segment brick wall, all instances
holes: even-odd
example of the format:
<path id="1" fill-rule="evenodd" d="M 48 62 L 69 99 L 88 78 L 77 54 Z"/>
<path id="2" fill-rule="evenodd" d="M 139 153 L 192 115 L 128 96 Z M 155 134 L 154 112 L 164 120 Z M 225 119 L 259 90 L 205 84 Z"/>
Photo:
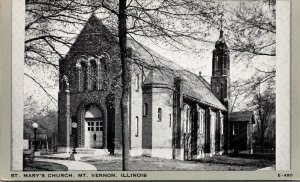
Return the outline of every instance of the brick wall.
<path id="1" fill-rule="evenodd" d="M 107 148 L 107 136 L 108 128 L 106 99 L 109 93 L 113 92 L 116 98 L 115 105 L 115 116 L 111 116 L 113 121 L 108 122 L 116 122 L 111 125 L 119 132 L 115 132 L 115 142 L 118 144 L 121 140 L 120 116 L 118 104 L 119 104 L 120 90 L 112 91 L 112 87 L 114 80 L 111 78 L 115 78 L 120 71 L 120 62 L 118 56 L 118 48 L 116 39 L 110 31 L 98 20 L 93 15 L 91 17 L 77 38 L 75 42 L 66 56 L 64 60 L 60 60 L 60 67 L 59 71 L 60 75 L 60 80 L 64 75 L 68 78 L 70 86 L 70 117 L 74 118 L 78 123 L 78 135 L 79 147 L 84 147 L 84 122 L 83 124 L 86 106 L 90 104 L 95 104 L 102 110 L 104 117 L 104 147 Z M 66 122 L 63 116 L 66 114 L 64 107 L 65 103 L 63 96 L 59 96 L 59 127 L 60 125 L 59 133 L 65 133 L 70 127 L 65 124 Z M 83 69 L 81 63 L 87 65 L 88 77 L 87 82 L 89 85 L 87 89 L 83 89 L 83 84 L 84 80 L 82 79 Z M 92 74 L 92 68 L 91 64 L 92 59 L 97 60 L 99 73 L 98 77 Z M 92 84 L 96 78 L 101 79 L 102 80 L 98 80 L 99 86 L 93 89 Z M 67 137 L 62 135 L 60 140 L 64 141 Z M 108 135 L 113 139 L 114 135 Z"/>

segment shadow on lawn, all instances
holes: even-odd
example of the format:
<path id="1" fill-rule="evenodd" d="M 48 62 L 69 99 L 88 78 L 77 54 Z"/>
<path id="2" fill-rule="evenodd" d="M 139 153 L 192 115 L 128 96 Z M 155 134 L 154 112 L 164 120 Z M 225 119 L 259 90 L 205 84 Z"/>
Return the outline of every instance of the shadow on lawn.
<path id="1" fill-rule="evenodd" d="M 25 161 L 23 167 L 23 171 L 68 171 L 68 168 L 65 166 L 64 165 L 50 162 L 37 161 L 29 162 Z"/>
<path id="2" fill-rule="evenodd" d="M 196 160 L 196 161 L 204 163 L 224 164 L 228 165 L 237 166 L 248 166 L 260 168 L 266 167 L 270 166 L 275 165 L 275 155 L 249 154 L 226 154 L 228 155 L 216 156 L 199 159 Z"/>
<path id="3" fill-rule="evenodd" d="M 206 162 L 196 161 L 197 160 L 189 161 L 184 161 L 173 159 L 165 159 L 153 157 L 141 156 L 137 157 L 131 157 L 129 164 L 129 169 L 133 171 L 248 171 L 257 170 L 258 168 L 257 166 L 243 165 L 233 165 L 238 163 L 236 162 L 232 163 L 232 166 L 228 161 L 232 159 L 227 156 L 220 160 L 220 158 L 208 158 L 211 160 L 206 159 Z M 94 157 L 88 157 L 84 159 L 84 162 L 90 163 L 96 167 L 98 171 L 117 171 L 122 170 L 122 160 L 121 156 L 96 156 Z M 251 161 L 255 159 L 247 159 Z"/>

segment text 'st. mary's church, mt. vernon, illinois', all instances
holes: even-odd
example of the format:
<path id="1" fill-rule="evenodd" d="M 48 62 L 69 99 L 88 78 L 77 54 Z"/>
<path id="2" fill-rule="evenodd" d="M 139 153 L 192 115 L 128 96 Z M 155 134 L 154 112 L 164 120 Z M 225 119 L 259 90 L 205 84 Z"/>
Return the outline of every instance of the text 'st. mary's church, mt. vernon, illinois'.
<path id="1" fill-rule="evenodd" d="M 128 108 L 129 132 L 129 147 L 131 156 L 138 156 L 143 155 L 163 158 L 185 160 L 194 159 L 242 150 L 252 153 L 252 136 L 254 119 L 253 112 L 248 111 L 229 113 L 230 81 L 230 53 L 223 36 L 223 32 L 221 29 L 219 39 L 216 43 L 212 55 L 212 76 L 210 85 L 202 76 L 190 72 L 146 47 L 132 40 L 128 39 L 128 59 L 131 63 L 131 79 Z M 121 69 L 120 65 L 118 41 L 116 36 L 93 14 L 89 19 L 65 58 L 59 61 L 58 126 L 59 152 L 70 152 L 76 140 L 77 152 L 99 152 L 117 150 L 121 150 L 121 122 L 120 101 L 121 97 L 120 76 Z M 76 135 L 72 131 L 71 122 L 76 122 L 78 126 Z"/>

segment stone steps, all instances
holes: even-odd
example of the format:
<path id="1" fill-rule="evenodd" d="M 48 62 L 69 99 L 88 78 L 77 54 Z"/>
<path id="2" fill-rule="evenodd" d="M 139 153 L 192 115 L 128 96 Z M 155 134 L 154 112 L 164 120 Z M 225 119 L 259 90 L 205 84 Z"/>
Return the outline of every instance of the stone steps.
<path id="1" fill-rule="evenodd" d="M 76 148 L 76 153 L 81 154 L 88 154 L 101 155 L 105 155 L 107 154 L 108 156 L 109 152 L 108 149 L 98 149 L 82 148 Z"/>

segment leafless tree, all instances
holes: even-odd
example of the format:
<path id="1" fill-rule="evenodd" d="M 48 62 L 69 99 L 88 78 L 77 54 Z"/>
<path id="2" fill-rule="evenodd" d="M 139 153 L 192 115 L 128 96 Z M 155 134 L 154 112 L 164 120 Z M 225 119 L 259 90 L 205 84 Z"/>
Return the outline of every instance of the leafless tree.
<path id="1" fill-rule="evenodd" d="M 265 84 L 266 88 L 264 91 L 261 91 L 261 81 L 260 79 L 258 80 L 259 86 L 253 92 L 254 98 L 250 104 L 247 106 L 249 107 L 255 111 L 256 115 L 256 121 L 258 137 L 260 145 L 261 152 L 264 152 L 264 147 L 266 132 L 268 130 L 274 130 L 273 132 L 275 132 L 275 127 L 274 128 L 275 120 L 275 114 L 276 96 L 274 88 L 274 79 L 273 81 L 269 81 Z"/>
<path id="2" fill-rule="evenodd" d="M 230 15 L 231 15 L 227 22 L 227 26 L 224 28 L 227 28 L 230 35 L 229 43 L 230 43 L 231 50 L 235 53 L 235 57 L 240 59 L 236 60 L 250 60 L 256 56 L 276 56 L 276 1 L 270 0 L 268 1 L 246 2 L 242 2 L 235 8 L 229 11 Z"/>
<path id="3" fill-rule="evenodd" d="M 247 67 L 255 69 L 255 74 L 249 79 L 237 81 L 231 84 L 231 111 L 235 109 L 243 110 L 247 105 L 241 106 L 248 98 L 248 103 L 254 96 L 250 93 L 261 84 L 275 78 L 276 74 L 275 66 L 276 50 L 276 0 L 265 0 L 261 1 L 250 2 L 242 1 L 234 8 L 228 8 L 227 15 L 230 18 L 226 19 L 224 28 L 226 30 L 231 51 L 233 54 L 233 62 L 243 63 Z M 264 67 L 259 63 L 255 63 L 256 58 L 267 60 L 264 62 L 273 62 L 266 65 L 269 65 Z M 258 82 L 259 78 L 261 82 Z"/>

